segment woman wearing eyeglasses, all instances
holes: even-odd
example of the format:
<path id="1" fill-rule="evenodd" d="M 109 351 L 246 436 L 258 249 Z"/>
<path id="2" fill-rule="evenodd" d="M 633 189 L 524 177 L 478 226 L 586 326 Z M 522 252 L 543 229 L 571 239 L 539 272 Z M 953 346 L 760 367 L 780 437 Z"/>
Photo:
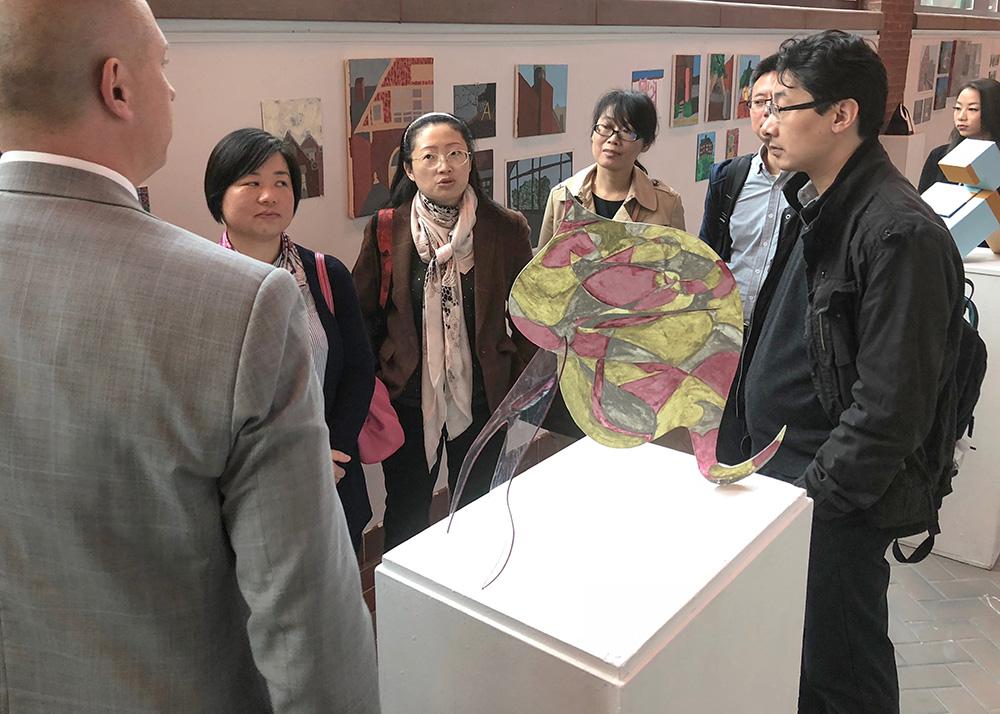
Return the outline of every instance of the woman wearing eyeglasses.
<path id="1" fill-rule="evenodd" d="M 386 490 L 384 525 L 387 550 L 429 526 L 429 510 L 443 450 L 447 452 L 448 478 L 452 491 L 468 449 L 535 351 L 508 319 L 507 301 L 514 279 L 531 258 L 528 224 L 522 215 L 501 207 L 484 193 L 472 156 L 473 138 L 465 122 L 447 113 L 429 113 L 413 121 L 401 136 L 398 165 L 390 189 L 391 216 L 381 212 L 368 223 L 353 274 L 361 306 L 378 359 L 379 370 L 406 436 L 405 444 L 382 464 Z M 463 504 L 488 491 L 503 437 L 493 439 L 478 460 L 463 493 Z M 386 307 L 380 308 L 381 264 L 378 248 L 379 221 L 391 220 L 391 278 Z"/>
<path id="2" fill-rule="evenodd" d="M 539 247 L 548 242 L 557 228 L 560 218 L 557 206 L 568 196 L 573 196 L 588 209 L 604 218 L 630 222 L 640 222 L 674 227 L 683 230 L 685 226 L 681 197 L 669 186 L 648 176 L 637 157 L 652 146 L 657 134 L 658 120 L 655 105 L 647 95 L 634 91 L 612 90 L 602 96 L 594 106 L 591 150 L 596 163 L 584 169 L 558 185 L 550 192 L 540 232 Z"/>

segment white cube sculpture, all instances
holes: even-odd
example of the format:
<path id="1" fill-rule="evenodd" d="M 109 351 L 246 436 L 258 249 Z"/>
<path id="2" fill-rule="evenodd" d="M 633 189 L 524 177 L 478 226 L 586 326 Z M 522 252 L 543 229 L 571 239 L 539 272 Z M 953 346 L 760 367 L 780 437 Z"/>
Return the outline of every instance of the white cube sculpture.
<path id="1" fill-rule="evenodd" d="M 507 513 L 504 487 L 461 509 L 449 534 L 443 521 L 386 554 L 376 574 L 380 682 L 384 714 L 498 713 L 593 714 L 772 714 L 796 710 L 812 503 L 801 489 L 758 475 L 731 486 L 715 486 L 701 477 L 693 457 L 653 445 L 617 450 L 584 439 L 516 478 L 509 497 L 517 534 L 507 568 L 489 588 L 481 587 L 505 553 Z"/>

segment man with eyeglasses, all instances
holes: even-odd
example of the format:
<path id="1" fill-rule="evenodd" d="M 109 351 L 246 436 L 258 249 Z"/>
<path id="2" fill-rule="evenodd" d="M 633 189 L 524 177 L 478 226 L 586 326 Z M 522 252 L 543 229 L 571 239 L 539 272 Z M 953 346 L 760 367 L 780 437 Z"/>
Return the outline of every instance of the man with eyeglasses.
<path id="1" fill-rule="evenodd" d="M 763 473 L 802 486 L 814 500 L 798 712 L 897 714 L 899 697 L 893 647 L 888 635 L 886 548 L 894 538 L 935 527 L 937 506 L 950 471 L 955 440 L 955 369 L 962 317 L 963 271 L 960 256 L 946 228 L 894 166 L 878 142 L 887 96 L 886 71 L 875 51 L 859 37 L 834 30 L 782 43 L 776 62 L 777 81 L 761 128 L 774 166 L 796 173 L 783 189 L 793 214 L 781 236 L 791 247 L 778 255 L 760 293 L 720 433 L 718 457 L 733 464 L 762 447 L 783 424 L 789 426 L 784 443 Z"/>
<path id="2" fill-rule="evenodd" d="M 740 291 L 745 325 L 749 324 L 757 296 L 775 256 L 780 230 L 788 205 L 782 191 L 791 174 L 776 167 L 768 154 L 767 139 L 761 132 L 766 105 L 771 99 L 775 73 L 776 56 L 772 55 L 763 59 L 753 71 L 750 98 L 746 103 L 749 111 L 752 131 L 763 143 L 758 151 L 712 165 L 706 196 L 700 238 L 715 250 L 729 265 Z"/>

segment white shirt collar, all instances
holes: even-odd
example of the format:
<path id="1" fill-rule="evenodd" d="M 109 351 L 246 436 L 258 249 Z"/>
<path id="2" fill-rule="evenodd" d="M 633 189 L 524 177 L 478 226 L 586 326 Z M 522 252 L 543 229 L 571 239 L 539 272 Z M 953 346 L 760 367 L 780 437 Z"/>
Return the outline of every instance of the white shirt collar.
<path id="1" fill-rule="evenodd" d="M 138 193 L 135 186 L 121 174 L 105 166 L 81 159 L 43 152 L 29 151 L 7 151 L 0 156 L 0 163 L 24 161 L 63 166 L 85 171 L 99 175 L 115 182 L 127 190 L 138 201 Z"/>

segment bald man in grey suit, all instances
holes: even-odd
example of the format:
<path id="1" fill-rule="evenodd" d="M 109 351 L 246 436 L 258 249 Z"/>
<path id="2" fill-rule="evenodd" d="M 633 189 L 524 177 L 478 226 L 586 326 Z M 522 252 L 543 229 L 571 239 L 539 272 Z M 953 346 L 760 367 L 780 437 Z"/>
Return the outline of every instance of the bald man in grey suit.
<path id="1" fill-rule="evenodd" d="M 358 570 L 334 484 L 319 384 L 312 365 L 303 303 L 292 275 L 223 249 L 143 212 L 134 188 L 164 163 L 171 132 L 172 89 L 164 74 L 166 42 L 144 0 L 4 0 L 0 5 L 0 179 L 0 713 L 103 712 L 377 712 L 378 701 L 371 620 L 362 600 Z"/>

